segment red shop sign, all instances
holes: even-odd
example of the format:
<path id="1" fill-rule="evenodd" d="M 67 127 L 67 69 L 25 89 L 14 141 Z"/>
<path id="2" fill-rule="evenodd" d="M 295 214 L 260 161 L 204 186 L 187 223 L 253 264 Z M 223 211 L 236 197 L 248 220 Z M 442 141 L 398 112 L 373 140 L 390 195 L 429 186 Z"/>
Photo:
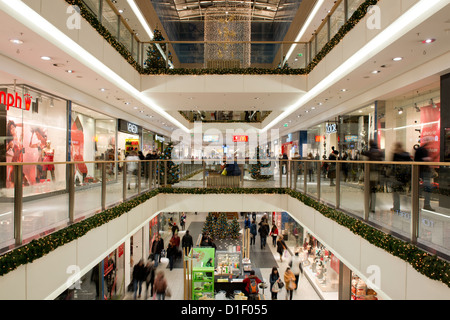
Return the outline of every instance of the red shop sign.
<path id="1" fill-rule="evenodd" d="M 0 91 L 0 103 L 6 105 L 8 111 L 11 107 L 19 108 L 17 109 L 22 109 L 23 102 L 22 98 L 18 95 L 18 93 L 13 94 L 9 93 L 8 94 L 2 91 Z M 24 95 L 25 104 L 25 108 L 27 111 L 30 110 L 31 104 L 32 96 L 28 94 Z"/>
<path id="2" fill-rule="evenodd" d="M 118 249 L 118 257 L 120 258 L 124 253 L 125 244 L 123 244 L 119 246 Z"/>
<path id="3" fill-rule="evenodd" d="M 240 135 L 236 135 L 238 136 L 233 136 L 233 142 L 248 142 L 249 140 L 248 136 Z"/>

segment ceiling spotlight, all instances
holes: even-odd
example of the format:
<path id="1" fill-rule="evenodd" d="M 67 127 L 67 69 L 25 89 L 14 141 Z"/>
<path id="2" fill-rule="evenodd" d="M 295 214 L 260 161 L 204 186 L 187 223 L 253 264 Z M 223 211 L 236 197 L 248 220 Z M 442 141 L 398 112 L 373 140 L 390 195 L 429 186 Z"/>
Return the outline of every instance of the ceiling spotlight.
<path id="1" fill-rule="evenodd" d="M 375 70 L 371 73 L 373 74 L 377 74 L 381 72 L 382 71 Z"/>
<path id="2" fill-rule="evenodd" d="M 399 62 L 397 61 L 401 61 L 404 59 L 401 57 L 395 57 L 397 58 L 393 58 L 393 61 Z"/>
<path id="3" fill-rule="evenodd" d="M 430 38 L 430 39 L 423 40 L 422 43 L 425 44 L 430 44 L 436 41 L 436 39 L 434 39 Z"/>
<path id="4" fill-rule="evenodd" d="M 105 92 L 107 90 L 103 88 L 100 89 L 101 92 Z"/>
<path id="5" fill-rule="evenodd" d="M 49 61 L 52 59 L 50 57 L 46 56 L 42 56 L 41 59 L 45 61 Z"/>
<path id="6" fill-rule="evenodd" d="M 74 73 L 74 71 L 72 70 L 66 70 L 66 72 L 70 74 Z"/>
<path id="7" fill-rule="evenodd" d="M 18 39 L 11 39 L 10 42 L 14 44 L 19 45 L 23 44 L 23 41 Z"/>
<path id="8" fill-rule="evenodd" d="M 343 89 L 340 91 L 345 92 L 347 91 L 347 89 Z"/>
<path id="9" fill-rule="evenodd" d="M 399 115 L 403 114 L 403 110 L 404 112 L 403 108 L 399 108 L 398 111 L 399 109 L 398 113 Z"/>

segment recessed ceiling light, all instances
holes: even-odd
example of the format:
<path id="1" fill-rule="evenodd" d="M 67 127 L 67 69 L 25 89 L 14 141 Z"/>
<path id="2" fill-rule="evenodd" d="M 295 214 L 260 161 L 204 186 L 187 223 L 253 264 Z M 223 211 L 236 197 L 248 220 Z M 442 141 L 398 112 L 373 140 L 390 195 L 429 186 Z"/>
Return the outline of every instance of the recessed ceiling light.
<path id="1" fill-rule="evenodd" d="M 66 70 L 66 72 L 71 74 L 75 72 L 72 70 Z"/>
<path id="2" fill-rule="evenodd" d="M 18 39 L 11 39 L 10 42 L 14 44 L 21 45 L 19 44 L 23 44 L 23 41 Z"/>
<path id="3" fill-rule="evenodd" d="M 136 110 L 139 108 L 137 107 L 132 108 L 135 110 Z"/>
<path id="4" fill-rule="evenodd" d="M 382 71 L 375 70 L 371 72 L 373 73 L 371 74 L 377 74 L 381 72 Z"/>
<path id="5" fill-rule="evenodd" d="M 49 61 L 52 59 L 50 57 L 46 56 L 42 56 L 41 59 L 45 61 Z"/>
<path id="6" fill-rule="evenodd" d="M 397 58 L 393 58 L 393 61 L 399 62 L 397 61 L 401 61 L 404 59 L 401 57 L 395 57 Z"/>
<path id="7" fill-rule="evenodd" d="M 101 88 L 100 91 L 103 92 L 107 89 Z"/>
<path id="8" fill-rule="evenodd" d="M 340 91 L 345 92 L 347 91 L 347 89 L 343 89 Z"/>
<path id="9" fill-rule="evenodd" d="M 121 9 L 118 10 L 119 13 L 123 13 L 125 11 Z"/>
<path id="10" fill-rule="evenodd" d="M 427 39 L 423 41 L 422 42 L 422 43 L 427 44 L 428 44 L 432 43 L 436 41 L 436 39 L 429 38 L 431 39 Z"/>

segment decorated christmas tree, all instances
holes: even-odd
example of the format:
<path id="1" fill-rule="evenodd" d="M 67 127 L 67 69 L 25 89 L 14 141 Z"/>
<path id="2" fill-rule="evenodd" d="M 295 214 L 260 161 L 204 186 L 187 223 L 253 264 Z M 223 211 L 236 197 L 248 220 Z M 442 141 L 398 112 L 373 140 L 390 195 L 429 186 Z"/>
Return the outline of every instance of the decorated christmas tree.
<path id="1" fill-rule="evenodd" d="M 236 217 L 235 216 L 229 225 L 228 232 L 228 236 L 232 238 L 233 239 L 237 239 L 240 237 L 240 233 L 241 227 Z"/>
<path id="2" fill-rule="evenodd" d="M 218 217 L 216 222 L 213 227 L 214 237 L 216 239 L 223 239 L 227 238 L 227 234 L 229 229 L 228 224 L 227 217 L 225 213 L 220 213 Z"/>
<path id="3" fill-rule="evenodd" d="M 170 186 L 180 181 L 180 170 L 179 165 L 177 165 L 172 161 L 161 161 L 159 170 L 160 174 L 160 180 L 162 185 L 165 185 L 166 180 L 165 179 L 165 174 L 167 174 L 167 185 L 165 186 Z M 171 141 L 159 158 L 162 160 L 172 160 L 173 143 Z"/>
<path id="4" fill-rule="evenodd" d="M 161 52 L 162 51 L 166 56 L 166 52 L 167 44 L 165 43 L 159 43 L 157 44 L 153 43 L 148 46 L 147 52 L 147 59 L 145 62 L 145 69 L 155 69 L 166 68 L 166 62 Z M 165 40 L 161 33 L 158 29 L 154 29 L 154 36 L 152 41 L 163 41 Z M 169 61 L 172 61 L 172 57 L 169 51 Z"/>
<path id="5" fill-rule="evenodd" d="M 213 237 L 213 227 L 216 222 L 216 218 L 214 217 L 212 213 L 208 213 L 206 220 L 203 227 L 202 232 L 203 234 L 207 234 Z"/>
<path id="6" fill-rule="evenodd" d="M 264 169 L 269 170 L 269 169 L 272 165 L 270 161 L 268 164 L 262 164 L 261 161 L 260 151 L 260 147 L 258 145 L 256 152 L 257 159 L 257 163 L 252 165 L 250 170 L 250 174 L 253 179 L 260 180 L 268 180 L 272 178 L 272 175 L 263 174 L 263 172 L 262 172 Z"/>

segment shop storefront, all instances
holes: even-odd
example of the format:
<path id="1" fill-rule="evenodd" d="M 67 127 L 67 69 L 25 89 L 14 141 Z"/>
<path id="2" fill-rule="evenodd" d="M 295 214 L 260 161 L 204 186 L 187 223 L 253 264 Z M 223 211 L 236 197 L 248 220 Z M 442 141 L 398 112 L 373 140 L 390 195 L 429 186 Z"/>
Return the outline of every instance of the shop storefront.
<path id="1" fill-rule="evenodd" d="M 47 164 L 39 165 L 29 165 L 23 167 L 23 175 L 24 197 L 32 196 L 66 189 L 66 165 L 53 165 L 54 162 L 67 162 L 67 117 L 68 101 L 50 94 L 25 85 L 9 85 L 0 88 L 0 138 L 1 162 L 13 163 L 42 162 Z M 0 186 L 7 197 L 13 197 L 14 181 L 13 165 L 6 167 L 0 167 Z"/>
<path id="2" fill-rule="evenodd" d="M 133 123 L 129 122 L 125 120 L 119 119 L 118 122 L 118 137 L 117 141 L 118 151 L 120 155 L 120 159 L 124 160 L 129 153 L 133 151 L 137 153 L 142 150 L 142 127 L 139 126 Z"/>
<path id="3" fill-rule="evenodd" d="M 55 300 L 120 300 L 124 298 L 125 294 L 125 253 L 124 255 L 125 244 L 121 244 L 117 249 L 112 252 L 99 263 L 97 264 L 88 272 L 79 279 L 75 281 L 72 285 L 56 298 Z M 73 272 L 78 271 L 74 269 Z"/>
<path id="4" fill-rule="evenodd" d="M 96 112 L 77 104 L 71 104 L 70 121 L 71 125 L 70 130 L 70 160 L 75 161 L 116 161 L 116 121 L 112 118 Z M 101 167 L 92 163 L 85 164 L 77 164 L 75 172 L 75 182 L 76 186 L 81 186 L 99 182 L 101 178 Z M 114 180 L 116 172 L 113 163 L 107 167 L 108 180 Z"/>
<path id="5" fill-rule="evenodd" d="M 148 130 L 144 129 L 142 131 L 142 151 L 144 155 L 145 156 L 150 153 L 152 153 L 155 149 L 156 151 L 155 135 L 154 133 Z"/>

